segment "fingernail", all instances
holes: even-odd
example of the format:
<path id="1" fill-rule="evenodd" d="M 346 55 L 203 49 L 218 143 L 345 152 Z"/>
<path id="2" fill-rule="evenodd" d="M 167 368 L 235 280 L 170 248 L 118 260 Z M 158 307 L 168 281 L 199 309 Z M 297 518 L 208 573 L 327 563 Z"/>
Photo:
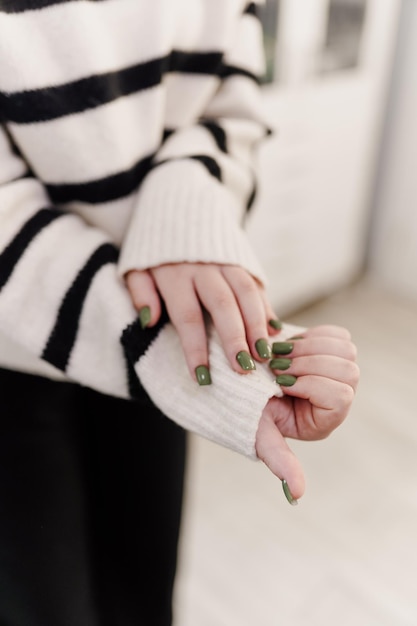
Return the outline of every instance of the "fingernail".
<path id="1" fill-rule="evenodd" d="M 236 356 L 236 358 L 239 364 L 242 368 L 244 370 L 252 370 L 256 369 L 256 367 L 255 363 L 249 353 L 245 351 L 240 351 Z"/>
<path id="2" fill-rule="evenodd" d="M 293 343 L 285 342 L 274 342 L 272 345 L 272 353 L 274 354 L 278 354 L 285 355 L 290 353 L 293 349 Z"/>
<path id="3" fill-rule="evenodd" d="M 142 329 L 145 329 L 148 325 L 150 321 L 151 317 L 150 307 L 148 306 L 143 306 L 139 311 L 139 318 Z"/>
<path id="4" fill-rule="evenodd" d="M 199 365 L 201 366 L 197 366 L 195 370 L 197 381 L 200 386 L 210 385 L 212 381 L 211 382 L 211 377 L 210 372 L 207 366 L 203 365 Z"/>
<path id="5" fill-rule="evenodd" d="M 295 336 L 288 338 L 291 340 L 289 341 L 303 339 L 306 337 L 300 335 L 299 336 Z"/>
<path id="6" fill-rule="evenodd" d="M 271 369 L 284 370 L 288 369 L 291 365 L 292 361 L 291 359 L 283 358 L 279 358 L 277 359 L 273 359 L 269 362 L 269 366 Z"/>
<path id="7" fill-rule="evenodd" d="M 270 346 L 266 340 L 262 338 L 258 340 L 257 340 L 255 344 L 255 347 L 259 356 L 266 359 L 271 357 L 271 350 Z"/>
<path id="8" fill-rule="evenodd" d="M 277 383 L 283 386 L 290 386 L 294 385 L 297 379 L 297 377 L 290 375 L 286 374 L 288 375 L 283 374 L 276 377 L 276 379 L 275 379 Z"/>
<path id="9" fill-rule="evenodd" d="M 286 497 L 289 503 L 294 506 L 298 504 L 298 500 L 294 499 L 292 495 L 288 485 L 285 479 L 283 479 L 282 482 L 283 490 Z"/>
<path id="10" fill-rule="evenodd" d="M 268 323 L 270 326 L 276 330 L 281 330 L 283 325 L 281 321 L 277 319 L 270 319 Z"/>

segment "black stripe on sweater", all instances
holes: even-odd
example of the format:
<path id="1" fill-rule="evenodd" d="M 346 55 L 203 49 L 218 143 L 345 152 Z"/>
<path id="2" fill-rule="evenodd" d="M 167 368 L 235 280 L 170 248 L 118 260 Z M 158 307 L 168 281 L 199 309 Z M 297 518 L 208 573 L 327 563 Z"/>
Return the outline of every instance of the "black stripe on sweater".
<path id="1" fill-rule="evenodd" d="M 253 205 L 257 197 L 257 185 L 255 181 L 253 183 L 252 190 L 247 202 L 246 207 L 246 211 L 249 212 Z"/>
<path id="2" fill-rule="evenodd" d="M 259 7 L 255 2 L 252 2 L 248 3 L 244 10 L 243 14 L 248 14 L 259 18 L 260 10 L 259 12 Z"/>
<path id="3" fill-rule="evenodd" d="M 111 244 L 105 243 L 94 252 L 80 271 L 75 280 L 65 295 L 58 313 L 57 319 L 43 352 L 42 358 L 64 372 L 69 362 L 70 355 L 76 340 L 79 323 L 84 303 L 93 280 L 99 270 L 108 263 L 116 263 L 118 256 L 118 249 Z"/>
<path id="4" fill-rule="evenodd" d="M 215 141 L 216 144 L 220 151 L 226 153 L 228 152 L 227 143 L 227 139 L 226 134 L 223 128 L 217 123 L 210 120 L 205 120 L 201 122 L 201 125 L 209 131 Z"/>
<path id="5" fill-rule="evenodd" d="M 54 220 L 66 214 L 56 208 L 44 208 L 40 210 L 25 223 L 19 232 L 3 251 L 0 255 L 0 290 L 4 287 L 18 262 L 31 242 L 38 234 L 41 230 L 47 226 Z"/>
<path id="6" fill-rule="evenodd" d="M 260 77 L 256 75 L 248 70 L 235 66 L 223 65 L 219 75 L 221 79 L 226 79 L 230 77 L 236 76 L 240 76 L 245 77 L 251 80 L 257 84 L 260 84 Z"/>
<path id="7" fill-rule="evenodd" d="M 168 71 L 173 72 L 210 75 L 217 76 L 220 72 L 222 66 L 223 52 L 185 52 L 177 50 L 173 50 L 168 57 L 169 62 Z"/>
<path id="8" fill-rule="evenodd" d="M 58 4 L 62 4 L 70 2 L 69 0 L 0 0 L 0 12 L 11 13 L 18 13 L 28 11 L 32 11 L 41 9 Z M 86 0 L 90 2 L 96 2 L 100 0 Z"/>
<path id="9" fill-rule="evenodd" d="M 214 122 L 210 120 L 201 121 L 201 125 L 205 127 L 212 135 L 215 141 L 218 148 L 223 152 L 227 154 L 228 153 L 227 142 L 227 138 L 226 134 L 224 130 L 221 126 Z M 246 212 L 250 211 L 256 199 L 257 195 L 257 182 L 254 176 L 253 177 L 252 189 L 246 204 Z M 272 133 L 267 127 L 265 134 L 268 135 Z"/>
<path id="10" fill-rule="evenodd" d="M 92 109 L 120 98 L 159 85 L 164 74 L 171 72 L 192 73 L 217 76 L 222 73 L 222 52 L 190 53 L 173 51 L 170 55 L 116 71 L 91 76 L 57 86 L 11 93 L 0 93 L 0 108 L 3 120 L 19 124 L 43 122 Z"/>
<path id="11" fill-rule="evenodd" d="M 227 137 L 225 131 L 216 123 L 208 120 L 201 123 L 212 135 L 215 141 L 218 148 L 223 152 L 227 154 L 228 153 L 227 144 Z M 246 205 L 246 211 L 249 211 L 252 207 L 255 201 L 257 194 L 257 187 L 255 179 L 253 182 L 252 189 Z"/>
<path id="12" fill-rule="evenodd" d="M 76 201 L 94 204 L 98 204 L 113 201 L 129 195 L 137 189 L 152 167 L 152 156 L 148 156 L 138 162 L 130 169 L 97 180 L 84 183 L 64 184 L 45 184 L 51 199 L 58 204 L 64 204 L 72 201 Z"/>
<path id="13" fill-rule="evenodd" d="M 156 338 L 160 331 L 169 320 L 167 312 L 163 304 L 161 316 L 157 324 L 153 328 L 142 329 L 139 319 L 128 326 L 123 332 L 121 338 L 121 343 L 123 347 L 127 364 L 129 393 L 132 398 L 138 398 L 144 394 L 134 368 L 134 366 L 145 353 Z"/>
<path id="14" fill-rule="evenodd" d="M 164 72 L 168 66 L 168 58 L 153 60 L 117 71 L 91 76 L 57 86 L 11 93 L 0 93 L 0 106 L 4 120 L 21 124 L 43 122 L 92 109 L 138 91 L 156 86 L 160 83 Z"/>
<path id="15" fill-rule="evenodd" d="M 221 168 L 214 158 L 206 155 L 187 155 L 185 156 L 174 157 L 169 159 L 165 159 L 155 163 L 154 166 L 155 168 L 170 162 L 181 160 L 189 159 L 194 160 L 200 163 L 205 167 L 209 174 L 221 182 L 222 178 Z"/>
<path id="16" fill-rule="evenodd" d="M 92 204 L 100 204 L 120 199 L 129 195 L 137 190 L 148 173 L 153 169 L 168 162 L 186 158 L 198 161 L 206 168 L 210 175 L 214 176 L 217 180 L 222 181 L 222 175 L 220 167 L 214 158 L 204 155 L 192 155 L 163 160 L 154 163 L 151 157 L 147 157 L 136 164 L 130 169 L 95 181 L 77 184 L 49 184 L 45 185 L 52 200 L 58 204 L 64 204 L 76 201 Z"/>
<path id="17" fill-rule="evenodd" d="M 222 180 L 222 175 L 220 166 L 214 158 L 204 155 L 191 155 L 190 158 L 197 161 L 201 163 L 214 178 L 221 182 Z"/>
<path id="18" fill-rule="evenodd" d="M 38 10 L 55 5 L 68 3 L 71 0 L 0 0 L 0 12 L 9 13 L 15 13 Z M 256 3 L 250 2 L 245 8 L 243 13 L 258 16 L 258 7 Z M 97 2 L 100 0 L 83 0 L 90 2 Z"/>

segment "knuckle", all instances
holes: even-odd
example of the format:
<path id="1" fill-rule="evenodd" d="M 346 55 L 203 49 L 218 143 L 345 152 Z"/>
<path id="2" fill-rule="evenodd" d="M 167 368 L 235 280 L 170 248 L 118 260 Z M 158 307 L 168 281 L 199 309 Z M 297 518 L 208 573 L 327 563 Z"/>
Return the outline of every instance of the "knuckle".
<path id="1" fill-rule="evenodd" d="M 132 302 L 137 311 L 138 310 L 141 308 L 142 304 L 142 300 L 137 293 L 138 292 L 132 291 L 130 295 L 132 300 Z"/>
<path id="2" fill-rule="evenodd" d="M 239 275 L 236 279 L 235 284 L 236 289 L 241 293 L 246 296 L 252 296 L 258 293 L 259 290 L 251 276 L 245 273 Z"/>
<path id="3" fill-rule="evenodd" d="M 344 384 L 341 389 L 338 396 L 338 403 L 340 408 L 345 409 L 349 407 L 352 403 L 354 398 L 354 390 L 350 385 Z"/>
<path id="4" fill-rule="evenodd" d="M 357 384 L 359 382 L 360 376 L 360 369 L 357 363 L 352 363 L 351 366 L 351 380 L 352 380 L 354 384 Z"/>
<path id="5" fill-rule="evenodd" d="M 217 290 L 213 295 L 213 304 L 217 309 L 222 310 L 229 308 L 233 303 L 232 295 L 229 291 L 223 290 Z"/>
<path id="6" fill-rule="evenodd" d="M 262 299 L 256 286 L 253 282 L 250 283 L 242 286 L 239 290 L 237 294 L 239 299 L 243 300 L 249 303 L 256 303 L 256 298 L 263 307 Z"/>
<path id="7" fill-rule="evenodd" d="M 182 310 L 179 316 L 179 324 L 184 327 L 195 327 L 200 325 L 202 321 L 201 315 L 201 311 L 197 308 L 193 307 L 189 307 Z"/>
<path id="8" fill-rule="evenodd" d="M 359 367 L 356 362 L 349 360 L 345 360 L 343 366 L 341 373 L 341 378 L 345 381 L 350 383 L 353 382 L 358 382 L 359 378 Z"/>
<path id="9" fill-rule="evenodd" d="M 206 363 L 207 358 L 207 354 L 205 350 L 194 345 L 191 347 L 185 348 L 187 360 L 191 365 L 193 369 L 199 365 Z"/>
<path id="10" fill-rule="evenodd" d="M 231 280 L 235 288 L 246 290 L 244 289 L 248 289 L 252 291 L 260 290 L 261 288 L 251 274 L 248 273 L 248 271 L 240 267 L 236 267 L 232 266 L 227 269 L 227 276 L 229 280 Z"/>
<path id="11" fill-rule="evenodd" d="M 357 358 L 357 349 L 356 345 L 349 341 L 347 345 L 347 350 L 346 348 L 347 355 L 346 355 L 348 359 L 354 362 Z"/>
<path id="12" fill-rule="evenodd" d="M 349 341 L 351 340 L 351 334 L 349 330 L 344 327 L 340 326 L 337 326 L 335 327 L 339 333 L 341 338 L 346 340 Z"/>
<path id="13" fill-rule="evenodd" d="M 229 346 L 231 351 L 236 353 L 241 350 L 248 350 L 248 348 L 245 336 L 242 334 L 234 334 L 230 336 L 229 336 L 227 340 Z"/>

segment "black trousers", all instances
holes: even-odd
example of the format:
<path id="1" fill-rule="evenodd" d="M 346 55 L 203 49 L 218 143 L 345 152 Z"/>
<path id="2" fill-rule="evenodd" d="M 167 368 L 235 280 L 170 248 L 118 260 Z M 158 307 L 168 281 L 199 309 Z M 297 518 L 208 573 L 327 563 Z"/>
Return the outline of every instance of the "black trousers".
<path id="1" fill-rule="evenodd" d="M 77 385 L 47 380 L 40 377 L 0 370 L 0 626 L 169 626 L 172 622 L 172 599 L 177 562 L 183 494 L 186 451 L 186 433 L 160 413 L 145 396 L 143 402 L 130 402 L 103 395 Z"/>

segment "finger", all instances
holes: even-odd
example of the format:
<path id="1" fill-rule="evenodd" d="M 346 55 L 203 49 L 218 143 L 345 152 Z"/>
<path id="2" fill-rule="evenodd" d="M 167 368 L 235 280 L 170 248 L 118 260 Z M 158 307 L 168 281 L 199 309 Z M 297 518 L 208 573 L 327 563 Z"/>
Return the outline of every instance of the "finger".
<path id="1" fill-rule="evenodd" d="M 320 336 L 324 336 L 333 337 L 346 340 L 351 340 L 351 333 L 345 328 L 341 326 L 337 325 L 318 325 L 313 327 L 308 328 L 303 334 L 306 337 Z"/>
<path id="2" fill-rule="evenodd" d="M 256 368 L 246 337 L 246 331 L 241 312 L 233 292 L 221 271 L 218 267 L 208 266 L 198 271 L 194 279 L 195 287 L 200 300 L 212 318 L 213 324 L 217 331 L 226 355 L 233 369 L 240 373 L 246 373 Z"/>
<path id="3" fill-rule="evenodd" d="M 342 423 L 348 413 L 354 398 L 354 390 L 350 385 L 324 377 L 312 375 L 298 377 L 295 382 L 289 386 L 283 384 L 282 389 L 285 395 L 298 399 L 307 400 L 303 414 L 303 418 L 306 422 L 303 427 L 303 439 L 319 439 L 325 437 L 333 430 Z M 278 377 L 277 382 L 280 382 Z"/>
<path id="4" fill-rule="evenodd" d="M 272 370 L 276 373 L 285 371 L 286 375 L 291 375 L 297 377 L 304 376 L 309 374 L 324 377 L 348 384 L 356 391 L 359 380 L 360 372 L 358 365 L 354 362 L 337 356 L 317 355 L 305 356 L 292 359 L 282 358 L 271 359 L 269 364 Z"/>
<path id="5" fill-rule="evenodd" d="M 305 481 L 303 469 L 299 461 L 288 445 L 285 439 L 280 432 L 274 420 L 274 412 L 277 408 L 275 405 L 283 400 L 272 398 L 265 409 L 259 424 L 256 440 L 256 451 L 257 455 L 265 464 L 275 476 L 282 480 L 286 480 L 292 496 L 297 500 L 304 494 L 305 488 Z"/>
<path id="6" fill-rule="evenodd" d="M 154 270 L 154 275 L 159 290 L 164 300 L 169 318 L 177 330 L 188 368 L 193 379 L 202 384 L 208 384 L 210 377 L 209 373 L 201 369 L 202 365 L 209 370 L 207 338 L 203 312 L 192 282 L 188 273 L 181 271 L 181 287 L 178 280 L 173 280 L 174 273 L 178 276 L 175 268 L 164 268 L 163 271 Z M 205 376 L 202 380 L 200 374 L 201 370 Z"/>
<path id="7" fill-rule="evenodd" d="M 268 295 L 263 287 L 259 287 L 260 295 L 263 303 L 267 321 L 267 328 L 269 336 L 276 336 L 281 332 L 283 324 L 279 317 L 274 310 L 270 302 Z"/>
<path id="8" fill-rule="evenodd" d="M 160 298 L 154 281 L 149 271 L 143 270 L 131 270 L 126 274 L 125 279 L 126 285 L 131 297 L 133 304 L 138 312 L 142 327 L 151 327 L 155 325 L 159 319 L 161 314 L 161 307 Z"/>
<path id="9" fill-rule="evenodd" d="M 243 322 L 248 345 L 251 353 L 254 358 L 259 361 L 263 361 L 270 358 L 271 354 L 270 345 L 268 341 L 269 332 L 268 331 L 268 316 L 265 307 L 264 299 L 261 294 L 261 288 L 252 276 L 245 270 L 239 267 L 231 266 L 222 266 L 221 271 L 227 283 L 230 287 L 234 295 L 238 305 Z"/>
<path id="10" fill-rule="evenodd" d="M 316 355 L 329 355 L 338 356 L 353 361 L 357 359 L 357 350 L 355 345 L 350 341 L 336 337 L 322 336 L 317 336 L 313 335 L 304 337 L 295 341 L 288 340 L 284 342 L 276 341 L 272 343 L 272 352 L 274 356 L 279 355 L 293 358 L 301 356 Z"/>

